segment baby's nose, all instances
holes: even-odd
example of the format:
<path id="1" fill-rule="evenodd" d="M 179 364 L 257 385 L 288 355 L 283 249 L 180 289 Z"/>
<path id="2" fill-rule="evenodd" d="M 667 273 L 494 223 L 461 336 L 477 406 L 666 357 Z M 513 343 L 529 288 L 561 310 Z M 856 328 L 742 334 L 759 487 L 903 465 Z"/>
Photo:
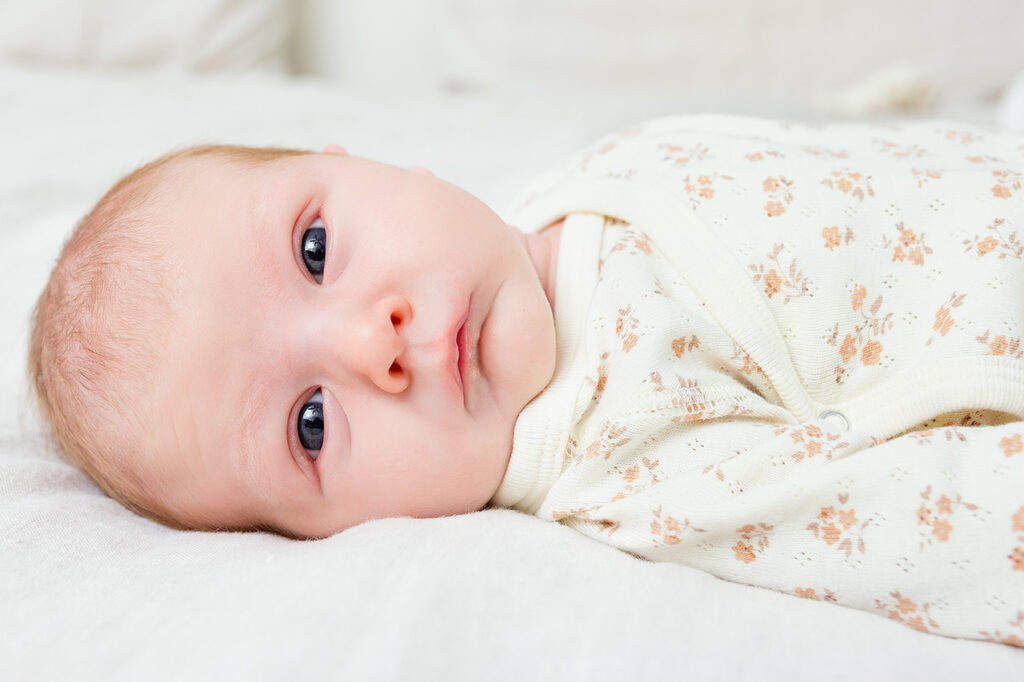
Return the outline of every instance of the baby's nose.
<path id="1" fill-rule="evenodd" d="M 355 322 L 349 334 L 344 335 L 340 342 L 351 344 L 349 358 L 352 371 L 363 375 L 381 389 L 389 393 L 400 393 L 406 390 L 411 382 L 410 368 L 406 366 L 406 328 L 412 316 L 411 306 L 404 297 L 395 295 L 382 298 L 372 305 L 363 319 Z"/>

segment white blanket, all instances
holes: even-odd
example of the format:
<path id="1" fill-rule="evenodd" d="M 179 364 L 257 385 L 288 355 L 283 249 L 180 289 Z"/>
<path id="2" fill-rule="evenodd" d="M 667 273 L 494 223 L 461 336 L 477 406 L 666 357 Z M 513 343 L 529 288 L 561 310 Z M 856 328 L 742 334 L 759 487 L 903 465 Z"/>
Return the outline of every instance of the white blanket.
<path id="1" fill-rule="evenodd" d="M 120 174 L 174 146 L 209 141 L 318 147 L 334 141 L 354 152 L 394 163 L 426 166 L 500 207 L 537 172 L 598 134 L 651 114 L 620 103 L 596 108 L 540 96 L 535 103 L 467 100 L 409 102 L 372 100 L 311 81 L 166 79 L 0 69 L 0 557 L 0 677 L 14 679 L 306 679 L 316 677 L 359 680 L 542 679 L 723 679 L 801 680 L 1019 678 L 1024 671 L 1024 652 L 1000 645 L 928 636 L 869 614 L 721 581 L 683 566 L 643 562 L 562 527 L 508 510 L 431 520 L 394 519 L 372 522 L 320 542 L 297 542 L 266 534 L 187 533 L 169 530 L 126 511 L 44 445 L 28 398 L 23 366 L 28 314 L 65 236 L 75 221 Z"/>

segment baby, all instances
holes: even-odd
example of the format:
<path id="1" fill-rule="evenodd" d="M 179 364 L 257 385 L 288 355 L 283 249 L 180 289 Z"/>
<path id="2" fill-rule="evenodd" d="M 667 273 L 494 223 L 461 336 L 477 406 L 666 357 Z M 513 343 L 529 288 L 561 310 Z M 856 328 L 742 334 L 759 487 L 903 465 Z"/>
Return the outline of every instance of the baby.
<path id="1" fill-rule="evenodd" d="M 657 120 L 611 135 L 546 175 L 524 195 L 507 224 L 474 197 L 420 169 L 402 169 L 347 155 L 337 146 L 316 154 L 287 150 L 203 146 L 160 158 L 117 183 L 71 235 L 37 307 L 29 360 L 40 402 L 63 447 L 107 492 L 128 507 L 177 528 L 263 528 L 298 537 L 324 537 L 372 518 L 461 514 L 492 504 L 534 513 L 645 558 L 683 562 L 724 578 L 882 613 L 924 631 L 1024 645 L 1024 247 L 1016 236 L 1024 220 L 1024 138 L 941 124 L 803 126 L 741 118 L 700 116 Z"/>
<path id="2" fill-rule="evenodd" d="M 112 495 L 133 509 L 175 525 L 198 528 L 268 527 L 299 537 L 327 536 L 369 519 L 398 515 L 435 516 L 474 511 L 484 506 L 504 476 L 515 417 L 552 377 L 555 342 L 549 298 L 558 233 L 524 236 L 464 191 L 426 174 L 348 156 L 336 146 L 321 154 L 208 146 L 177 153 L 142 168 L 118 183 L 83 221 L 65 249 L 39 305 L 31 356 L 38 392 L 65 449 Z"/>

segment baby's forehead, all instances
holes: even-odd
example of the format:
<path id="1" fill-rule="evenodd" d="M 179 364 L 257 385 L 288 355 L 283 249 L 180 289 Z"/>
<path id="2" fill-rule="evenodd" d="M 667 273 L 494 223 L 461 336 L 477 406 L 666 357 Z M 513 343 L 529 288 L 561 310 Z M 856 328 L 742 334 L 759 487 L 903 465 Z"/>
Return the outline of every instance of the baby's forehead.
<path id="1" fill-rule="evenodd" d="M 223 190 L 223 185 L 230 184 L 235 185 L 254 182 L 267 173 L 275 170 L 275 164 L 268 162 L 248 162 L 223 154 L 212 153 L 180 159 L 166 168 L 161 179 L 162 186 L 182 199 L 197 198 L 196 189 L 209 188 L 218 192 Z"/>
<path id="2" fill-rule="evenodd" d="M 225 359 L 235 363 L 252 354 L 221 350 L 249 348 L 243 330 L 252 331 L 253 324 L 269 319 L 269 300 L 280 288 L 281 272 L 294 263 L 292 240 L 293 209 L 302 203 L 296 191 L 286 192 L 279 167 L 272 163 L 240 163 L 232 158 L 197 158 L 169 181 L 168 189 L 154 205 L 174 289 L 175 315 L 177 327 L 169 343 L 177 348 L 174 372 L 200 371 L 193 363 L 197 359 L 209 360 L 201 371 L 222 372 Z"/>
<path id="3" fill-rule="evenodd" d="M 211 156 L 183 160 L 168 170 L 160 180 L 153 205 L 157 222 L 170 221 L 168 236 L 188 239 L 195 238 L 187 228 L 198 223 L 206 230 L 237 229 L 241 224 L 265 213 L 275 201 L 275 176 L 279 176 L 283 169 L 272 163 L 245 163 L 225 156 Z"/>

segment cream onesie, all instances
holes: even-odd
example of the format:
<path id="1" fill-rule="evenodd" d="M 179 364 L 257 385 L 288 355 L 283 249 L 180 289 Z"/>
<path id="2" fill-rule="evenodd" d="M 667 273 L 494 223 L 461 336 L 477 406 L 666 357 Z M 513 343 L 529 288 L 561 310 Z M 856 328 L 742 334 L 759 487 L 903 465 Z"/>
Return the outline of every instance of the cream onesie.
<path id="1" fill-rule="evenodd" d="M 565 215 L 556 282 L 557 364 L 551 384 L 520 414 L 510 464 L 492 503 L 553 519 L 643 558 L 685 563 L 726 579 L 880 613 L 926 632 L 1024 645 L 1024 399 L 1024 137 L 942 122 L 811 126 L 725 116 L 689 116 L 657 120 L 613 134 L 542 177 L 507 217 L 511 223 L 533 231 Z"/>

